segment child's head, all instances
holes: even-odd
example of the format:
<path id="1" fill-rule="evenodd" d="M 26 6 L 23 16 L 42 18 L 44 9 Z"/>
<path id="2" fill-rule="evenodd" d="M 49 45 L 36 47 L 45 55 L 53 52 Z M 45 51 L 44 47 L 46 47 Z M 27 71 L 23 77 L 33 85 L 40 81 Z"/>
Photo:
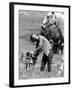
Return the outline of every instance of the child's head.
<path id="1" fill-rule="evenodd" d="M 26 57 L 32 57 L 32 53 L 28 52 L 26 53 Z"/>
<path id="2" fill-rule="evenodd" d="M 26 56 L 29 56 L 30 54 L 30 52 L 28 52 L 27 51 Z"/>

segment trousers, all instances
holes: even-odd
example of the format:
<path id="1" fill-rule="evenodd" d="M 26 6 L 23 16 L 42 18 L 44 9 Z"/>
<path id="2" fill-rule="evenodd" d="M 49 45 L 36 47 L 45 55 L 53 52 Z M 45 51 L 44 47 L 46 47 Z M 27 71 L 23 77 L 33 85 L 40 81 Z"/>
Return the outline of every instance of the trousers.
<path id="1" fill-rule="evenodd" d="M 51 70 L 51 66 L 53 55 L 53 50 L 50 50 L 50 54 L 49 52 L 48 57 L 44 52 L 41 63 L 41 67 L 40 70 L 43 71 L 44 71 L 45 66 L 47 63 L 47 69 L 49 73 Z"/>

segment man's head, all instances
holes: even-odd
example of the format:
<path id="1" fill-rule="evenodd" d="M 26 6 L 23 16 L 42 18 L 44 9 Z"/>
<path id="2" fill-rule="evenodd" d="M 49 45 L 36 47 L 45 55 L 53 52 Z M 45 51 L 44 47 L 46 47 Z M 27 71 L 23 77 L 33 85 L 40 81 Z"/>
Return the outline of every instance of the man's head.
<path id="1" fill-rule="evenodd" d="M 30 37 L 31 41 L 34 42 L 38 40 L 38 36 L 36 34 L 32 34 Z"/>

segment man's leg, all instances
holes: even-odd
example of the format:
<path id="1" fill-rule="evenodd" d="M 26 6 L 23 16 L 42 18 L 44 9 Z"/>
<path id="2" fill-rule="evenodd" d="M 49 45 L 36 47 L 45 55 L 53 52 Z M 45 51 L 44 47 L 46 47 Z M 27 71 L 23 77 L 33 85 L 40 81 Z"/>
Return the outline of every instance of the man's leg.
<path id="1" fill-rule="evenodd" d="M 26 63 L 26 70 L 28 67 L 28 63 Z"/>
<path id="2" fill-rule="evenodd" d="M 51 62 L 49 58 L 49 61 L 47 63 L 48 68 L 48 72 L 52 71 L 51 70 Z"/>
<path id="3" fill-rule="evenodd" d="M 48 63 L 47 61 L 48 72 L 52 71 L 51 70 L 51 66 L 53 55 L 53 50 L 51 50 L 48 56 Z"/>
<path id="4" fill-rule="evenodd" d="M 47 61 L 47 57 L 46 54 L 44 54 L 41 62 L 41 66 L 40 70 L 43 71 L 45 67 Z"/>

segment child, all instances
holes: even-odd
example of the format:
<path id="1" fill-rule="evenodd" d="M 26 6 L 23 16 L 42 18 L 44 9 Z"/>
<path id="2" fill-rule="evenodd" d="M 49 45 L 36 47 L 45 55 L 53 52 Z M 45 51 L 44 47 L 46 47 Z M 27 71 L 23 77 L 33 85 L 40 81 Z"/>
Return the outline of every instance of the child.
<path id="1" fill-rule="evenodd" d="M 26 68 L 27 70 L 27 68 L 32 66 L 33 65 L 32 54 L 33 53 L 27 52 L 26 55 L 26 61 L 25 59 Z"/>

